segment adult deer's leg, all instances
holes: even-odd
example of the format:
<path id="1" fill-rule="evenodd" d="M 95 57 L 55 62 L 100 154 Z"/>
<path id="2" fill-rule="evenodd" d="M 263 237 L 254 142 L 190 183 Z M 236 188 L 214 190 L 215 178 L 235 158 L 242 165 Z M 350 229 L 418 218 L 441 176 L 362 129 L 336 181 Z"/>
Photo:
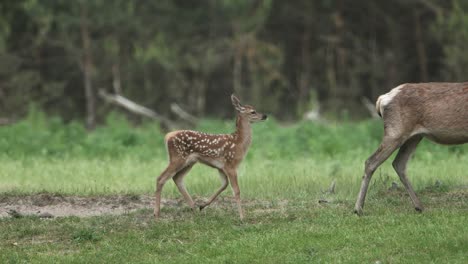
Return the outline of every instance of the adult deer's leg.
<path id="1" fill-rule="evenodd" d="M 228 184 L 228 179 L 225 173 L 220 169 L 219 171 L 219 175 L 222 182 L 222 184 L 220 188 L 209 198 L 207 202 L 200 206 L 200 210 L 201 210 L 212 203 L 217 197 L 220 193 L 221 193 L 227 188 Z"/>
<path id="2" fill-rule="evenodd" d="M 402 139 L 398 137 L 393 137 L 385 135 L 379 148 L 366 160 L 365 165 L 365 171 L 363 176 L 360 190 L 355 206 L 354 213 L 361 214 L 369 184 L 372 176 L 375 171 L 400 145 L 402 141 Z"/>
<path id="3" fill-rule="evenodd" d="M 229 178 L 234 195 L 237 204 L 239 215 L 241 220 L 243 220 L 244 216 L 241 204 L 240 195 L 240 191 L 237 178 L 237 171 L 232 169 L 230 170 L 226 170 L 225 172 Z"/>
<path id="4" fill-rule="evenodd" d="M 414 206 L 417 211 L 423 211 L 423 206 L 419 199 L 416 195 L 414 191 L 412 186 L 407 177 L 406 172 L 407 163 L 410 158 L 414 152 L 418 144 L 422 140 L 422 136 L 416 136 L 411 138 L 404 143 L 400 148 L 398 153 L 395 159 L 392 164 L 400 179 L 409 194 Z"/>
<path id="5" fill-rule="evenodd" d="M 185 186 L 183 182 L 183 179 L 193 166 L 193 164 L 191 164 L 184 168 L 178 172 L 176 174 L 173 178 L 174 181 L 179 191 L 183 196 L 186 201 L 192 210 L 195 209 L 195 204 L 193 200 L 187 191 Z"/>
<path id="6" fill-rule="evenodd" d="M 160 209 L 161 195 L 162 189 L 167 180 L 173 177 L 176 173 L 182 169 L 183 169 L 183 161 L 177 160 L 173 160 L 175 161 L 171 161 L 167 168 L 165 169 L 157 179 L 156 184 L 155 204 L 154 213 L 155 218 L 158 219 L 160 214 Z"/>

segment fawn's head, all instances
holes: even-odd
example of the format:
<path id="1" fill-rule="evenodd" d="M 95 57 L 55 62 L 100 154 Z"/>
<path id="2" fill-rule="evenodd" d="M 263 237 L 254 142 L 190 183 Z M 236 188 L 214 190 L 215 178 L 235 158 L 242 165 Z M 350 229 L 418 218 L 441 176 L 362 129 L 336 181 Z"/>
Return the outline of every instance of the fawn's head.
<path id="1" fill-rule="evenodd" d="M 236 96 L 232 95 L 231 96 L 231 100 L 233 105 L 241 117 L 246 117 L 251 123 L 263 121 L 267 119 L 267 115 L 257 112 L 253 106 L 247 105 L 241 105 L 240 101 Z"/>

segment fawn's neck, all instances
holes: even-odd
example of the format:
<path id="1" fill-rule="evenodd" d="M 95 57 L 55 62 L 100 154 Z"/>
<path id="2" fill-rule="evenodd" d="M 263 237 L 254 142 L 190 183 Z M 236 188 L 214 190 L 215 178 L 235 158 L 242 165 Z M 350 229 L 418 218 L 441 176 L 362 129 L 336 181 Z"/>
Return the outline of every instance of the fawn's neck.
<path id="1" fill-rule="evenodd" d="M 252 133 L 250 121 L 246 118 L 242 118 L 239 114 L 236 120 L 236 130 L 234 133 L 234 137 L 237 145 L 242 146 L 245 152 L 247 150 L 251 143 L 252 139 Z"/>

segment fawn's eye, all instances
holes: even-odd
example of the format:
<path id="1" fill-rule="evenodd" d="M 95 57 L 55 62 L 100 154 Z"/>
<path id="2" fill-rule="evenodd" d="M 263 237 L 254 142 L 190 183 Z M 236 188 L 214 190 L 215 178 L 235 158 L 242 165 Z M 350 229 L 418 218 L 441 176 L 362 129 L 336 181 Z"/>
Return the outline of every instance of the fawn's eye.
<path id="1" fill-rule="evenodd" d="M 252 111 L 249 113 L 253 114 L 256 114 L 256 111 Z"/>

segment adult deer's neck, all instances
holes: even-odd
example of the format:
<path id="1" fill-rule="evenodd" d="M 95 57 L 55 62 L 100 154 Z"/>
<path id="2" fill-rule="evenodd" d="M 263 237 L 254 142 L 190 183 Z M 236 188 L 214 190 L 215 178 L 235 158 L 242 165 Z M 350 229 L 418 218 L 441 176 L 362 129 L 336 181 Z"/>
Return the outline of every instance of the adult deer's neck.
<path id="1" fill-rule="evenodd" d="M 236 141 L 238 145 L 242 146 L 245 150 L 249 147 L 252 140 L 252 133 L 250 121 L 246 118 L 242 118 L 239 114 L 236 120 L 236 130 L 234 133 L 235 141 Z"/>

